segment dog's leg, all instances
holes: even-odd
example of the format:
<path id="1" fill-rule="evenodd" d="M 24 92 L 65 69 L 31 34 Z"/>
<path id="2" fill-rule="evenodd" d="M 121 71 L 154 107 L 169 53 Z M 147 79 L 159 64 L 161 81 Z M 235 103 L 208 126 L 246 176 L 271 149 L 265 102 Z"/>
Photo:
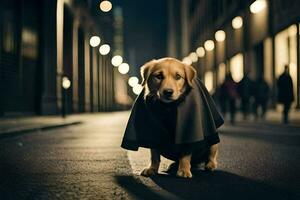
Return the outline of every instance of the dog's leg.
<path id="1" fill-rule="evenodd" d="M 211 171 L 215 170 L 217 167 L 217 162 L 218 148 L 218 144 L 215 144 L 210 147 L 210 151 L 208 157 L 208 161 L 205 166 L 205 169 Z"/>
<path id="2" fill-rule="evenodd" d="M 182 155 L 184 156 L 180 157 L 179 161 L 179 165 L 177 173 L 177 176 L 187 178 L 192 178 L 191 167 L 191 163 L 190 165 L 191 159 L 191 155 Z"/>
<path id="3" fill-rule="evenodd" d="M 160 163 L 160 154 L 157 150 L 153 149 L 151 149 L 151 163 L 149 167 L 144 169 L 141 174 L 141 175 L 145 176 L 149 176 L 157 174 L 158 172 L 159 167 Z"/>

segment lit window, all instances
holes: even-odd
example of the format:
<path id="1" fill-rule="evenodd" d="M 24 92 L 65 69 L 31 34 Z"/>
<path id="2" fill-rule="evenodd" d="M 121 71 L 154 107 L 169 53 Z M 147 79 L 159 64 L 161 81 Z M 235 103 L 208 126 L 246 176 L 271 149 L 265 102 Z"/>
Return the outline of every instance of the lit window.
<path id="1" fill-rule="evenodd" d="M 213 77 L 213 72 L 211 71 L 207 71 L 206 73 L 205 71 L 204 82 L 206 87 L 209 92 L 212 93 L 213 91 L 213 80 L 214 82 Z"/>
<path id="2" fill-rule="evenodd" d="M 224 82 L 226 74 L 226 67 L 225 63 L 221 63 L 220 65 L 219 63 L 218 70 L 218 84 L 222 84 Z"/>
<path id="3" fill-rule="evenodd" d="M 237 82 L 238 82 L 242 79 L 244 74 L 243 74 L 244 72 L 243 67 L 244 69 L 243 62 L 243 55 L 240 53 L 236 55 L 230 59 L 230 71 L 232 75 L 233 80 Z"/>

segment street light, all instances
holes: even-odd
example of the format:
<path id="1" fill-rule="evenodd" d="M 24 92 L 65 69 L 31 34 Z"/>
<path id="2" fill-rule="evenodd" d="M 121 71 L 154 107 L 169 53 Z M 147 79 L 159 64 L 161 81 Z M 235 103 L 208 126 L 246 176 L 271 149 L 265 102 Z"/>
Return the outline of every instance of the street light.
<path id="1" fill-rule="evenodd" d="M 221 42 L 223 42 L 224 41 L 226 37 L 226 33 L 222 30 L 219 30 L 215 33 L 215 37 L 216 41 Z"/>
<path id="2" fill-rule="evenodd" d="M 64 76 L 62 80 L 62 87 L 67 90 L 69 87 L 70 89 L 71 83 L 71 81 L 67 78 L 69 77 Z"/>
<path id="3" fill-rule="evenodd" d="M 135 87 L 138 83 L 139 81 L 137 77 L 133 76 L 134 77 L 130 77 L 128 80 L 128 84 L 132 87 Z"/>
<path id="4" fill-rule="evenodd" d="M 191 59 L 188 57 L 184 57 L 186 58 L 183 58 L 182 62 L 188 65 L 191 65 L 192 63 Z"/>
<path id="5" fill-rule="evenodd" d="M 104 44 L 100 46 L 99 51 L 101 55 L 107 55 L 110 51 L 110 46 L 108 44 Z"/>
<path id="6" fill-rule="evenodd" d="M 205 56 L 205 49 L 202 47 L 198 47 L 196 51 L 197 55 L 201 58 Z"/>
<path id="7" fill-rule="evenodd" d="M 100 4 L 100 9 L 104 12 L 109 12 L 112 8 L 112 3 L 110 1 L 104 0 L 106 1 L 102 1 Z"/>
<path id="8" fill-rule="evenodd" d="M 243 25 L 243 21 L 242 17 L 238 16 L 236 17 L 232 20 L 232 26 L 234 29 L 238 29 L 242 27 Z"/>
<path id="9" fill-rule="evenodd" d="M 118 67 L 121 63 L 122 65 L 123 60 L 122 56 L 118 55 L 115 55 L 111 60 L 112 65 L 116 67 Z"/>
<path id="10" fill-rule="evenodd" d="M 69 89 L 71 85 L 71 82 L 67 76 L 63 76 L 62 81 L 62 117 L 65 118 L 66 116 L 66 93 L 67 89 Z"/>
<path id="11" fill-rule="evenodd" d="M 123 64 L 119 65 L 118 70 L 121 74 L 125 74 L 129 72 L 129 68 L 130 68 L 128 64 L 126 63 L 121 63 Z"/>
<path id="12" fill-rule="evenodd" d="M 189 54 L 189 57 L 192 62 L 197 62 L 198 60 L 198 55 L 194 52 L 193 52 Z"/>
<path id="13" fill-rule="evenodd" d="M 257 0 L 250 5 L 250 9 L 251 13 L 255 14 L 261 12 L 267 5 L 266 0 Z"/>
<path id="14" fill-rule="evenodd" d="M 90 45 L 93 47 L 95 47 L 99 45 L 101 41 L 100 38 L 101 37 L 96 36 L 92 36 L 90 39 Z"/>
<path id="15" fill-rule="evenodd" d="M 215 46 L 213 41 L 211 40 L 207 40 L 206 42 L 205 40 L 204 46 L 207 51 L 212 51 L 213 50 Z"/>
<path id="16" fill-rule="evenodd" d="M 138 95 L 142 92 L 143 88 L 144 87 L 139 84 L 138 84 L 136 85 L 132 88 L 133 93 L 137 95 Z"/>

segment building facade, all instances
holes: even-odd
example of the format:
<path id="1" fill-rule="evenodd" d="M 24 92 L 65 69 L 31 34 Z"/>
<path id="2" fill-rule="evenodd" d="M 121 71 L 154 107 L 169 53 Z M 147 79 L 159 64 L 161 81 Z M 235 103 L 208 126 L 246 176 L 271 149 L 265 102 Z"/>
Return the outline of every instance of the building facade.
<path id="1" fill-rule="evenodd" d="M 295 98 L 294 107 L 300 108 L 300 71 L 299 58 L 300 52 L 299 48 L 300 2 L 296 0 L 287 1 L 283 0 L 190 0 L 188 1 L 181 1 L 181 4 L 186 4 L 188 8 L 188 40 L 189 52 L 178 58 L 189 58 L 190 62 L 197 70 L 199 75 L 204 81 L 206 85 L 212 93 L 224 80 L 226 73 L 230 71 L 235 81 L 239 82 L 245 73 L 249 73 L 250 77 L 254 80 L 261 76 L 263 76 L 271 88 L 273 105 L 276 100 L 276 81 L 279 76 L 284 70 L 284 65 L 289 65 L 290 73 L 293 81 Z M 196 52 L 198 56 L 197 60 L 192 58 L 192 52 Z"/>
<path id="2" fill-rule="evenodd" d="M 112 59 L 110 54 L 103 56 L 99 54 L 98 48 L 93 48 L 89 43 L 91 36 L 96 35 L 100 36 L 101 40 L 105 40 L 101 33 L 102 28 L 94 17 L 90 13 L 91 1 L 77 0 L 47 0 L 43 1 L 35 0 L 2 0 L 0 4 L 0 85 L 1 92 L 0 105 L 0 115 L 19 114 L 57 114 L 61 112 L 62 108 L 63 93 L 62 84 L 62 77 L 66 76 L 71 82 L 71 87 L 66 90 L 65 101 L 66 101 L 65 108 L 68 113 L 93 111 L 104 111 L 113 109 L 114 103 L 114 85 L 113 68 L 110 61 Z"/>

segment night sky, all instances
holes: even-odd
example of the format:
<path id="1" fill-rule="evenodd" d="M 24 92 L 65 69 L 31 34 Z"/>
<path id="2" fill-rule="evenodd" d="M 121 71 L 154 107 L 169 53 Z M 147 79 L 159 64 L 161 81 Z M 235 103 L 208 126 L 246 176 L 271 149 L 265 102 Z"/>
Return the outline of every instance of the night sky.
<path id="1" fill-rule="evenodd" d="M 132 68 L 131 74 L 135 74 L 133 68 L 137 68 L 136 72 L 138 72 L 140 66 L 151 59 L 156 58 L 165 57 L 167 53 L 166 49 L 167 43 L 167 13 L 166 0 L 153 0 L 149 1 L 143 0 L 112 0 L 113 5 L 119 5 L 123 8 L 124 26 L 124 44 L 125 58 Z"/>

